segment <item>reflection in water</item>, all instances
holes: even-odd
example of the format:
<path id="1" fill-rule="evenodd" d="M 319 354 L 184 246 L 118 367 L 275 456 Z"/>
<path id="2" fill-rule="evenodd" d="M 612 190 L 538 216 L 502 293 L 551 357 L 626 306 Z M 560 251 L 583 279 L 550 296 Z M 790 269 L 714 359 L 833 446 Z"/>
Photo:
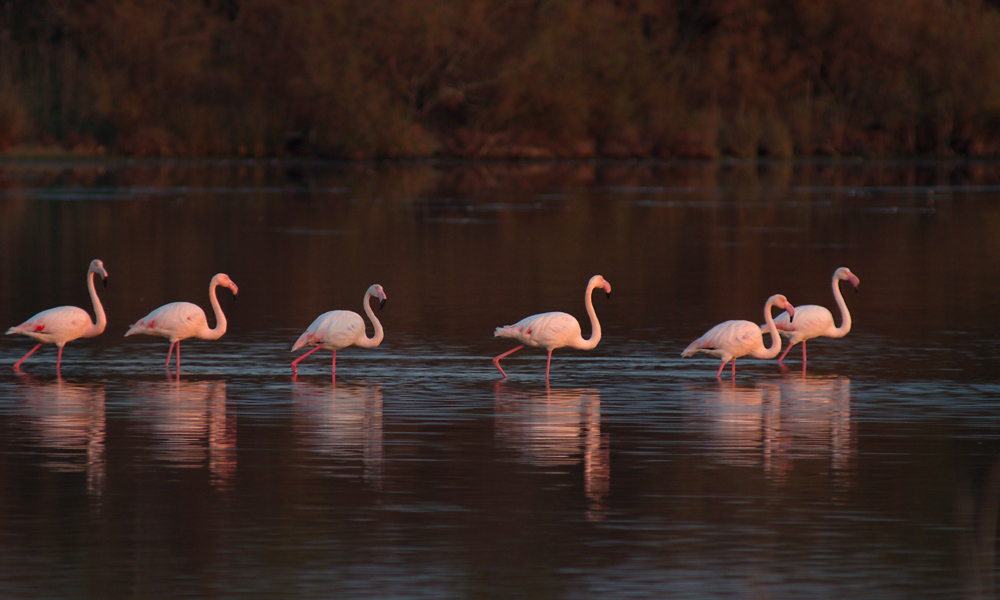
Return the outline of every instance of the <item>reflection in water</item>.
<path id="1" fill-rule="evenodd" d="M 552 389 L 547 386 L 545 390 L 509 390 L 499 381 L 495 388 L 495 433 L 498 446 L 516 450 L 528 464 L 546 467 L 576 465 L 583 460 L 585 492 L 588 500 L 588 518 L 593 520 L 602 519 L 607 513 L 606 498 L 610 483 L 610 459 L 609 436 L 601 433 L 600 395 L 597 389 Z"/>
<path id="2" fill-rule="evenodd" d="M 295 421 L 299 436 L 318 452 L 343 458 L 360 457 L 363 470 L 363 479 L 377 489 L 382 487 L 384 473 L 383 432 L 383 396 L 381 386 L 377 384 L 366 384 L 358 382 L 347 384 L 331 382 L 324 384 L 300 381 L 294 377 L 293 396 L 295 403 Z"/>
<path id="3" fill-rule="evenodd" d="M 137 392 L 145 400 L 143 413 L 148 421 L 153 449 L 162 459 L 178 466 L 208 466 L 212 484 L 221 489 L 229 489 L 236 471 L 236 428 L 235 417 L 227 414 L 226 399 L 226 384 L 225 380 L 189 381 L 182 380 L 179 374 L 165 381 L 145 385 Z"/>
<path id="4" fill-rule="evenodd" d="M 39 380 L 24 374 L 17 389 L 21 408 L 31 434 L 42 448 L 41 454 L 44 458 L 43 466 L 60 472 L 86 472 L 87 492 L 93 497 L 99 498 L 103 495 L 105 480 L 105 440 L 106 434 L 105 411 L 105 390 L 103 384 L 71 383 L 60 378 L 48 381 Z"/>
<path id="5" fill-rule="evenodd" d="M 846 484 L 857 454 L 851 422 L 850 395 L 850 379 L 846 377 L 795 377 L 782 378 L 779 383 L 767 382 L 748 388 L 724 381 L 716 388 L 698 391 L 706 414 L 708 433 L 716 445 L 714 451 L 719 462 L 736 465 L 763 465 L 766 475 L 775 482 L 784 482 L 797 461 L 821 459 L 829 463 L 831 474 Z"/>
<path id="6" fill-rule="evenodd" d="M 997 598 L 996 572 L 997 530 L 1000 519 L 1000 460 L 994 460 L 982 477 L 982 482 L 967 481 L 958 487 L 956 502 L 956 517 L 958 528 L 958 557 L 963 572 L 964 598 Z"/>

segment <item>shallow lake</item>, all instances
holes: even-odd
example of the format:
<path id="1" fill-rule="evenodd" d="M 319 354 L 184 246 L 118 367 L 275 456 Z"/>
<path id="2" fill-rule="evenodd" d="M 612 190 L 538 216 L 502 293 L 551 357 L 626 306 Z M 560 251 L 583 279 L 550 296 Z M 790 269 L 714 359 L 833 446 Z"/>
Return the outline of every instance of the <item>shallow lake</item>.
<path id="1" fill-rule="evenodd" d="M 349 598 L 980 598 L 997 596 L 996 537 L 1000 506 L 1000 163 L 951 161 L 676 162 L 338 164 L 318 162 L 0 161 L 0 327 L 15 326 L 41 310 L 70 303 L 93 312 L 84 279 L 90 259 L 102 258 L 110 277 L 98 290 L 109 320 L 103 336 L 67 343 L 58 375 L 55 347 L 43 346 L 16 372 L 12 367 L 35 343 L 21 336 L 0 337 L 0 598 L 244 597 Z M 680 358 L 686 344 L 727 318 L 762 322 L 766 297 L 783 292 L 794 305 L 821 304 L 837 314 L 829 278 L 842 265 L 862 279 L 858 293 L 842 284 L 854 326 L 846 338 L 811 340 L 805 368 L 798 347 L 783 362 L 739 358 L 734 378 L 709 356 Z M 549 309 L 570 312 L 591 333 L 583 302 L 585 282 L 599 272 L 614 290 L 592 295 L 604 336 L 595 350 L 556 349 L 547 383 L 544 350 L 527 348 L 504 359 L 505 380 L 490 360 L 517 343 L 492 337 L 494 328 Z M 124 335 L 130 324 L 164 303 L 185 299 L 209 310 L 208 282 L 219 271 L 239 284 L 238 297 L 219 289 L 229 329 L 219 341 L 185 340 L 180 371 L 165 368 L 167 340 Z M 328 351 L 319 350 L 291 372 L 292 344 L 316 316 L 333 308 L 362 312 L 361 297 L 372 283 L 383 284 L 385 341 L 377 348 L 339 350 L 334 380 Z"/>

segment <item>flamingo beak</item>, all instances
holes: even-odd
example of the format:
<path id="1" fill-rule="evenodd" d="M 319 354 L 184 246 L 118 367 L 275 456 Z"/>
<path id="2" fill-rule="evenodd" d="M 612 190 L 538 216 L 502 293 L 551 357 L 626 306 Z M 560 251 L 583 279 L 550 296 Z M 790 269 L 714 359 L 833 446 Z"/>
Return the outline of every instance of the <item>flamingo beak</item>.
<path id="1" fill-rule="evenodd" d="M 106 288 L 108 284 L 108 276 L 105 274 L 102 278 L 102 282 L 104 287 Z"/>
<path id="2" fill-rule="evenodd" d="M 381 310 L 383 309 L 386 302 L 387 298 L 386 294 L 379 288 L 378 292 L 379 304 L 379 309 Z"/>
<path id="3" fill-rule="evenodd" d="M 380 299 L 379 306 L 380 310 L 383 309 L 386 302 L 386 297 L 385 299 L 384 297 Z"/>
<path id="4" fill-rule="evenodd" d="M 789 314 L 789 320 L 790 324 L 793 321 L 795 312 L 794 307 L 790 303 L 786 303 L 785 311 Z"/>
<path id="5" fill-rule="evenodd" d="M 604 288 L 606 292 L 606 297 L 610 299 L 611 291 L 611 286 L 609 282 L 605 281 L 604 286 Z"/>

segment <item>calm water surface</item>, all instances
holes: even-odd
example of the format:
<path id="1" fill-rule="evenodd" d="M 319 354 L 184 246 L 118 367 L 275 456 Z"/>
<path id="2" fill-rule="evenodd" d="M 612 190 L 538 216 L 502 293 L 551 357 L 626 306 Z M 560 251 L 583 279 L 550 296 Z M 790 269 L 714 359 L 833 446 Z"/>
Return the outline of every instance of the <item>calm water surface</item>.
<path id="1" fill-rule="evenodd" d="M 0 337 L 0 598 L 210 597 L 399 598 L 996 598 L 996 537 L 1000 506 L 1000 322 L 1000 163 L 649 163 L 336 165 L 320 163 L 0 162 L 0 315 L 5 329 L 46 308 L 70 303 L 91 310 L 83 278 L 90 259 L 103 258 L 111 277 L 100 293 L 109 317 L 104 335 L 67 344 L 59 377 L 53 347 L 41 348 L 18 374 L 10 367 L 34 345 L 20 336 Z M 714 324 L 732 318 L 760 321 L 767 296 L 784 292 L 792 303 L 834 306 L 829 276 L 847 265 L 863 280 L 858 294 L 845 290 L 855 327 L 846 339 L 811 341 L 806 370 L 796 347 L 785 362 L 740 359 L 735 378 L 715 379 L 715 358 L 680 359 L 680 350 Z M 547 386 L 544 351 L 526 349 L 504 360 L 509 379 L 501 380 L 489 359 L 515 345 L 492 337 L 493 328 L 545 310 L 566 310 L 586 322 L 582 295 L 587 279 L 598 272 L 612 282 L 612 297 L 593 296 L 605 337 L 594 351 L 556 350 Z M 240 285 L 239 299 L 220 291 L 230 330 L 220 341 L 183 341 L 181 373 L 164 370 L 165 339 L 122 336 L 129 324 L 166 302 L 184 299 L 208 308 L 207 281 L 222 270 Z M 330 309 L 361 310 L 361 296 L 372 282 L 385 286 L 385 341 L 377 350 L 343 349 L 332 381 L 329 353 L 321 350 L 290 371 L 291 344 L 314 317 Z"/>

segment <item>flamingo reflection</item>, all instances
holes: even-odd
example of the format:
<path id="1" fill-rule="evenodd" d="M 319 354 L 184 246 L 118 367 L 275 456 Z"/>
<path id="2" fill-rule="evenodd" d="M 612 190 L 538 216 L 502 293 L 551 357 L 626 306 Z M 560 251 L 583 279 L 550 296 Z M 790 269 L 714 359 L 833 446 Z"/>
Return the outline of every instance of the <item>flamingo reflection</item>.
<path id="1" fill-rule="evenodd" d="M 16 405 L 25 419 L 28 433 L 40 447 L 44 466 L 58 472 L 82 472 L 86 474 L 87 490 L 91 496 L 98 497 L 103 495 L 106 469 L 105 450 L 106 427 L 105 414 L 105 389 L 103 383 L 78 383 L 65 381 L 61 378 L 45 381 L 24 374 L 21 380 L 23 384 L 16 389 Z"/>
<path id="2" fill-rule="evenodd" d="M 236 431 L 235 416 L 227 413 L 226 400 L 226 380 L 206 380 L 194 381 L 182 380 L 178 374 L 169 376 L 167 381 L 145 384 L 136 392 L 144 398 L 143 415 L 147 420 L 154 452 L 164 461 L 179 467 L 208 466 L 212 484 L 221 489 L 230 487 L 236 470 Z"/>
<path id="3" fill-rule="evenodd" d="M 741 466 L 762 465 L 767 476 L 775 482 L 785 482 L 797 462 L 825 462 L 831 475 L 846 484 L 857 455 L 855 435 L 851 420 L 850 401 L 850 379 L 845 377 L 816 377 L 796 376 L 746 387 L 724 382 L 715 387 L 697 392 L 705 418 L 704 425 L 713 444 L 711 451 L 721 463 Z"/>
<path id="4" fill-rule="evenodd" d="M 601 520 L 607 512 L 606 499 L 610 483 L 610 459 L 609 436 L 601 433 L 600 392 L 593 389 L 552 389 L 546 385 L 545 390 L 511 390 L 499 382 L 495 387 L 495 434 L 498 446 L 515 450 L 527 464 L 545 467 L 569 467 L 583 462 L 585 494 L 588 500 L 588 519 Z"/>
<path id="5" fill-rule="evenodd" d="M 349 384 L 331 382 L 325 383 L 314 383 L 293 378 L 294 420 L 299 436 L 317 452 L 343 458 L 361 458 L 363 480 L 377 488 L 382 486 L 384 472 L 383 435 L 383 393 L 380 385 L 357 382 Z"/>

